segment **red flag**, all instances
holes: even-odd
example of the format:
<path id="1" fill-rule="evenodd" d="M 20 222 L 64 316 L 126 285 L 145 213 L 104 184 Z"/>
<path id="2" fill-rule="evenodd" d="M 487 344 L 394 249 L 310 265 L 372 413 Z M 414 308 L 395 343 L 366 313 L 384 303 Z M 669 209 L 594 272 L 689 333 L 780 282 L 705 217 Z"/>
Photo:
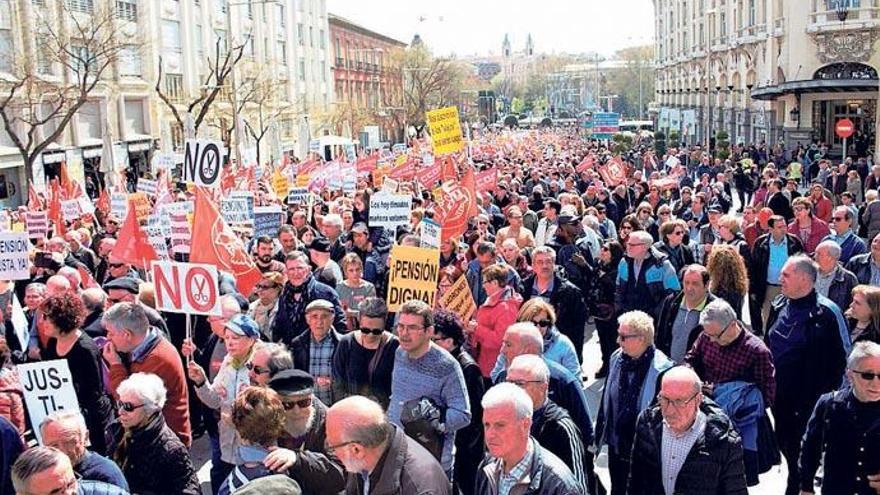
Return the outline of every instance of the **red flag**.
<path id="1" fill-rule="evenodd" d="M 122 225 L 118 236 L 116 245 L 110 253 L 109 259 L 118 259 L 122 261 L 144 269 L 148 269 L 150 261 L 158 260 L 159 258 L 153 247 L 150 243 L 146 235 L 141 228 L 137 219 L 135 203 L 130 202 L 126 219 Z"/>
<path id="2" fill-rule="evenodd" d="M 494 167 L 476 174 L 475 178 L 476 190 L 483 191 L 494 191 L 497 187 L 497 168 Z"/>
<path id="3" fill-rule="evenodd" d="M 415 174 L 415 162 L 408 158 L 408 159 L 392 168 L 387 175 L 393 179 L 407 181 L 412 179 Z"/>
<path id="4" fill-rule="evenodd" d="M 441 179 L 444 183 L 448 180 L 457 180 L 457 173 L 455 165 L 451 155 L 446 155 L 441 158 Z"/>
<path id="5" fill-rule="evenodd" d="M 32 183 L 28 185 L 28 206 L 29 210 L 34 211 L 42 210 L 44 206 L 42 201 Z"/>
<path id="6" fill-rule="evenodd" d="M 196 187 L 196 193 L 192 234 L 192 246 L 198 246 L 200 249 L 193 249 L 190 256 L 190 262 L 213 264 L 220 270 L 228 272 L 235 278 L 238 289 L 244 295 L 250 295 L 254 287 L 258 283 L 262 276 L 239 238 L 223 220 L 216 207 L 211 201 L 202 187 Z"/>
<path id="7" fill-rule="evenodd" d="M 59 236 L 65 235 L 66 231 L 66 226 L 63 217 L 61 205 L 61 189 L 57 179 L 52 179 L 51 186 L 51 196 L 48 202 L 48 210 L 47 215 L 48 219 L 52 221 L 54 225 L 54 235 Z"/>
<path id="8" fill-rule="evenodd" d="M 100 193 L 99 197 L 95 204 L 97 209 L 105 213 L 105 214 L 109 214 L 111 206 L 109 193 L 107 189 L 103 188 Z"/>
<path id="9" fill-rule="evenodd" d="M 379 156 L 376 152 L 372 154 L 364 157 L 359 158 L 356 163 L 357 171 L 359 173 L 369 173 L 373 171 L 378 165 Z"/>
<path id="10" fill-rule="evenodd" d="M 440 179 L 441 172 L 439 163 L 436 163 L 428 167 L 424 167 L 419 170 L 417 177 L 423 187 L 430 190 L 435 187 Z"/>
<path id="11" fill-rule="evenodd" d="M 592 155 L 588 155 L 577 165 L 576 170 L 579 174 L 593 167 L 594 159 Z"/>
<path id="12" fill-rule="evenodd" d="M 81 265 L 77 267 L 77 268 L 82 280 L 82 286 L 84 289 L 93 288 L 100 288 L 100 286 L 95 280 L 85 266 Z"/>
<path id="13" fill-rule="evenodd" d="M 439 221 L 442 227 L 441 239 L 445 240 L 459 236 L 467 230 L 467 222 L 469 218 L 478 214 L 476 199 L 476 187 L 473 169 L 470 166 L 460 182 L 450 182 L 442 185 L 440 196 L 435 207 Z"/>

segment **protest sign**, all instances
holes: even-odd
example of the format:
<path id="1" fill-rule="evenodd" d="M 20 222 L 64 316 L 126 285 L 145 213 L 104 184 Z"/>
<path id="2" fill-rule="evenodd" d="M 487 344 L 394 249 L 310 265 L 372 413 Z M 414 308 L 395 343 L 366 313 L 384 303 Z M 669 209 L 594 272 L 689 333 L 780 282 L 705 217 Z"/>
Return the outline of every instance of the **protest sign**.
<path id="1" fill-rule="evenodd" d="M 308 197 L 309 193 L 308 188 L 304 187 L 297 187 L 289 189 L 287 196 L 287 203 L 290 204 L 296 205 L 305 203 Z"/>
<path id="2" fill-rule="evenodd" d="M 465 276 L 460 276 L 456 282 L 441 296 L 439 303 L 440 307 L 456 313 L 460 316 L 463 322 L 467 323 L 477 308 L 469 285 Z"/>
<path id="3" fill-rule="evenodd" d="M 433 308 L 440 267 L 439 262 L 439 250 L 398 245 L 394 245 L 391 252 L 390 269 L 387 302 L 388 310 L 392 312 L 399 311 L 401 305 L 405 302 L 412 299 L 420 299 Z"/>
<path id="4" fill-rule="evenodd" d="M 94 214 L 95 210 L 95 204 L 91 200 L 91 199 L 85 196 L 81 196 L 76 199 L 79 203 L 79 208 L 82 215 L 90 214 Z"/>
<path id="5" fill-rule="evenodd" d="M 369 173 L 373 171 L 378 165 L 379 155 L 374 153 L 368 156 L 362 157 L 358 159 L 356 165 L 358 173 Z"/>
<path id="6" fill-rule="evenodd" d="M 28 250 L 31 246 L 26 233 L 5 232 L 0 234 L 0 280 L 23 280 L 30 279 Z"/>
<path id="7" fill-rule="evenodd" d="M 254 212 L 254 237 L 267 236 L 272 237 L 276 237 L 281 226 L 283 218 L 280 206 L 267 206 L 265 207 L 255 207 Z"/>
<path id="8" fill-rule="evenodd" d="M 476 190 L 481 192 L 488 191 L 494 191 L 497 186 L 497 168 L 491 168 L 489 169 L 475 174 Z"/>
<path id="9" fill-rule="evenodd" d="M 149 242 L 153 247 L 158 257 L 164 260 L 170 259 L 167 244 L 166 237 L 163 233 L 161 228 L 158 224 L 153 226 L 147 226 L 144 230 L 147 236 Z"/>
<path id="10" fill-rule="evenodd" d="M 189 253 L 190 251 L 192 233 L 186 213 L 171 212 L 169 216 L 171 227 L 170 239 L 172 252 L 177 253 Z"/>
<path id="11" fill-rule="evenodd" d="M 405 225 L 409 223 L 410 217 L 412 198 L 410 195 L 398 195 L 381 192 L 370 197 L 369 227 L 383 227 L 393 231 L 399 225 Z"/>
<path id="12" fill-rule="evenodd" d="M 187 139 L 185 143 L 185 150 L 182 174 L 184 182 L 191 182 L 201 186 L 212 187 L 219 186 L 223 162 L 226 154 L 222 141 Z"/>
<path id="13" fill-rule="evenodd" d="M 289 188 L 289 180 L 286 175 L 281 173 L 281 171 L 276 169 L 272 176 L 272 186 L 275 193 L 278 198 L 282 198 L 286 195 Z"/>
<path id="14" fill-rule="evenodd" d="M 58 410 L 75 411 L 80 409 L 67 360 L 63 359 L 54 360 L 20 364 L 16 366 L 23 389 L 26 408 L 32 425 L 36 425 L 33 429 L 38 441 L 42 443 L 41 432 L 39 426 L 45 417 Z"/>
<path id="15" fill-rule="evenodd" d="M 154 173 L 156 173 L 160 170 L 165 170 L 174 169 L 176 164 L 176 157 L 175 153 L 167 152 L 154 152 L 151 162 L 151 166 Z"/>
<path id="16" fill-rule="evenodd" d="M 228 198 L 222 198 L 220 204 L 220 212 L 226 222 L 230 224 L 236 224 L 249 223 L 253 221 L 253 208 L 252 203 L 250 210 L 248 207 L 248 202 L 246 197 L 230 197 Z"/>
<path id="17" fill-rule="evenodd" d="M 111 215 L 115 216 L 118 219 L 122 219 L 126 218 L 128 209 L 128 196 L 126 193 L 118 192 L 114 192 L 110 194 L 111 208 Z"/>
<path id="18" fill-rule="evenodd" d="M 423 218 L 421 222 L 420 247 L 439 249 L 441 240 L 441 226 L 436 222 L 428 218 Z"/>
<path id="19" fill-rule="evenodd" d="M 139 178 L 137 183 L 136 192 L 142 192 L 150 196 L 156 196 L 158 187 L 158 184 L 156 180 L 151 180 L 143 178 Z"/>
<path id="20" fill-rule="evenodd" d="M 155 287 L 156 310 L 163 311 L 181 313 L 220 316 L 221 312 L 219 298 L 218 273 L 215 266 L 206 264 L 156 261 L 151 264 L 151 270 Z"/>
<path id="21" fill-rule="evenodd" d="M 396 180 L 386 175 L 382 183 L 381 191 L 392 194 L 397 192 L 399 188 L 399 182 Z"/>
<path id="22" fill-rule="evenodd" d="M 128 196 L 131 203 L 135 208 L 136 217 L 139 224 L 143 222 L 150 216 L 152 207 L 150 202 L 145 193 L 138 192 Z"/>
<path id="23" fill-rule="evenodd" d="M 43 211 L 29 211 L 26 215 L 26 224 L 29 237 L 33 239 L 45 238 L 48 233 L 48 219 L 47 212 Z"/>
<path id="24" fill-rule="evenodd" d="M 69 200 L 60 200 L 62 211 L 63 219 L 68 222 L 73 221 L 79 218 L 82 213 L 80 209 L 80 205 L 78 199 L 73 199 Z"/>
<path id="25" fill-rule="evenodd" d="M 426 113 L 427 121 L 431 136 L 435 155 L 440 155 L 460 152 L 463 147 L 463 141 L 457 108 L 453 106 L 430 111 Z"/>
<path id="26" fill-rule="evenodd" d="M 439 181 L 441 176 L 441 168 L 439 163 L 436 163 L 429 166 L 421 168 L 417 174 L 417 178 L 420 184 L 426 189 L 433 189 Z"/>

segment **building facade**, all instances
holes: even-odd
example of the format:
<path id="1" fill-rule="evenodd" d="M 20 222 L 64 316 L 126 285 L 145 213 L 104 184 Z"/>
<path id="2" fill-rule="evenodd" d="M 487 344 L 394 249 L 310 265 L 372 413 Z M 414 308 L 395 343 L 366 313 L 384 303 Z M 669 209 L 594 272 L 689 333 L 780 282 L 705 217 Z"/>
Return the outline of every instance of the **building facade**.
<path id="1" fill-rule="evenodd" d="M 734 143 L 783 142 L 790 146 L 817 141 L 829 143 L 832 156 L 842 154 L 842 142 L 834 133 L 835 122 L 843 118 L 852 119 L 857 133 L 848 143 L 847 154 L 864 154 L 877 149 L 878 54 L 874 46 L 880 32 L 879 0 L 655 0 L 656 78 L 655 106 L 659 112 L 658 127 L 679 132 L 686 143 L 706 143 L 720 131 L 725 131 Z"/>
<path id="2" fill-rule="evenodd" d="M 358 138 L 358 134 L 364 131 L 364 127 L 379 127 L 379 139 L 388 142 L 403 142 L 404 108 L 402 90 L 403 76 L 394 63 L 397 51 L 405 49 L 406 44 L 366 28 L 342 17 L 330 14 L 329 19 L 330 36 L 333 52 L 333 74 L 336 103 L 334 124 L 336 133 L 349 138 Z"/>

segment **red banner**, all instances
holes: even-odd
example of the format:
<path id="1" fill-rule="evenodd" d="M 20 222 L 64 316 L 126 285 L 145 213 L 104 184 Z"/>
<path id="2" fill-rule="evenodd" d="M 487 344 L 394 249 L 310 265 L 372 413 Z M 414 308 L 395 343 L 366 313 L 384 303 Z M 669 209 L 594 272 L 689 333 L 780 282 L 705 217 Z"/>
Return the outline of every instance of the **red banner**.
<path id="1" fill-rule="evenodd" d="M 476 200 L 476 184 L 472 167 L 468 169 L 460 182 L 448 182 L 442 186 L 440 196 L 435 207 L 438 220 L 442 227 L 441 241 L 462 235 L 467 229 L 468 218 L 475 216 L 478 212 Z"/>
<path id="2" fill-rule="evenodd" d="M 407 160 L 391 169 L 387 175 L 393 179 L 406 181 L 414 179 L 415 173 L 415 161 L 409 158 Z"/>
<path id="3" fill-rule="evenodd" d="M 457 180 L 457 173 L 454 161 L 450 155 L 447 155 L 440 158 L 441 168 L 441 179 L 444 183 L 448 180 Z"/>
<path id="4" fill-rule="evenodd" d="M 475 177 L 476 191 L 494 191 L 497 187 L 497 169 L 493 167 L 493 168 L 477 173 Z"/>
<path id="5" fill-rule="evenodd" d="M 359 174 L 372 172 L 377 167 L 379 158 L 379 154 L 371 154 L 371 155 L 359 158 L 356 163 L 357 169 L 357 173 Z"/>
<path id="6" fill-rule="evenodd" d="M 579 173 L 581 173 L 592 168 L 594 164 L 594 158 L 592 155 L 588 155 L 577 165 L 576 170 Z"/>
<path id="7" fill-rule="evenodd" d="M 440 179 L 441 170 L 439 164 L 437 163 L 428 167 L 424 167 L 419 170 L 417 176 L 418 180 L 423 187 L 430 190 L 437 186 Z"/>
<path id="8" fill-rule="evenodd" d="M 606 184 L 612 187 L 626 182 L 626 165 L 622 163 L 618 157 L 614 157 L 604 165 L 599 167 L 599 172 Z"/>

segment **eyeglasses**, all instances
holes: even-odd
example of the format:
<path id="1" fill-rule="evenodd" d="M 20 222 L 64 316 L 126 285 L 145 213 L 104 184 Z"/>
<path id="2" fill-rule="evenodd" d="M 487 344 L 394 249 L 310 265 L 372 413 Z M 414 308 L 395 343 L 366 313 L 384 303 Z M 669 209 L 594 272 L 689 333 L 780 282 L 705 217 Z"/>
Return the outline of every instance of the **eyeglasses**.
<path id="1" fill-rule="evenodd" d="M 632 227 L 628 225 L 624 225 L 620 227 L 620 229 L 621 231 L 626 230 L 632 230 Z"/>
<path id="2" fill-rule="evenodd" d="M 679 236 L 683 236 L 684 234 L 684 232 L 682 231 L 674 231 L 669 235 Z"/>
<path id="3" fill-rule="evenodd" d="M 659 212 L 658 215 L 661 216 L 669 216 L 670 214 L 670 212 Z"/>
<path id="4" fill-rule="evenodd" d="M 424 330 L 426 326 L 420 325 L 411 325 L 397 324 L 396 328 L 397 328 L 398 333 L 402 332 L 408 332 L 406 333 Z"/>
<path id="5" fill-rule="evenodd" d="M 831 219 L 835 222 L 841 222 L 846 221 L 846 218 L 844 217 L 834 217 Z"/>
<path id="6" fill-rule="evenodd" d="M 630 339 L 638 338 L 642 337 L 641 335 L 637 334 L 618 334 L 617 339 L 619 341 L 624 342 Z"/>
<path id="7" fill-rule="evenodd" d="M 645 243 L 627 243 L 627 247 L 637 247 L 644 246 L 647 244 Z"/>
<path id="8" fill-rule="evenodd" d="M 380 335 L 384 332 L 384 328 L 376 328 L 362 327 L 358 330 L 365 334 Z"/>
<path id="9" fill-rule="evenodd" d="M 804 206 L 796 206 L 792 209 L 795 211 L 802 211 L 806 209 Z"/>
<path id="10" fill-rule="evenodd" d="M 686 399 L 670 399 L 660 395 L 658 395 L 658 402 L 661 408 L 667 408 L 671 406 L 673 408 L 679 410 L 685 407 L 693 401 L 699 394 L 699 392 L 695 392 L 690 398 Z"/>
<path id="11" fill-rule="evenodd" d="M 254 373 L 259 375 L 271 373 L 269 372 L 272 371 L 267 368 L 263 368 L 259 366 L 257 366 L 252 363 L 248 362 L 245 366 L 249 371 L 253 371 Z"/>
<path id="12" fill-rule="evenodd" d="M 254 287 L 258 290 L 258 291 L 270 289 L 274 289 L 277 287 L 274 285 L 263 284 L 259 284 Z"/>
<path id="13" fill-rule="evenodd" d="M 875 373 L 850 369 L 853 373 L 857 375 L 864 380 L 869 381 L 880 380 L 880 373 Z"/>
<path id="14" fill-rule="evenodd" d="M 117 401 L 117 405 L 120 410 L 130 413 L 140 408 L 144 407 L 144 404 L 140 404 L 138 405 L 127 402 L 121 401 Z"/>
<path id="15" fill-rule="evenodd" d="M 552 326 L 552 321 L 548 319 L 543 319 L 545 320 L 541 320 L 533 321 L 533 322 L 536 326 L 544 328 L 548 328 Z"/>
<path id="16" fill-rule="evenodd" d="M 357 442 L 351 441 L 346 441 L 333 446 L 329 445 L 325 445 L 324 448 L 326 453 L 332 455 L 334 454 L 335 450 L 348 445 L 356 443 Z"/>
<path id="17" fill-rule="evenodd" d="M 311 406 L 313 400 L 311 396 L 305 398 L 297 400 L 283 400 L 282 404 L 285 410 L 292 410 L 296 407 L 303 409 L 307 408 Z"/>
<path id="18" fill-rule="evenodd" d="M 507 379 L 506 382 L 514 384 L 521 388 L 523 388 L 527 385 L 531 383 L 544 383 L 543 381 L 535 380 L 513 380 Z"/>
<path id="19" fill-rule="evenodd" d="M 718 342 L 721 338 L 731 326 L 735 324 L 735 322 L 731 322 L 730 324 L 723 329 L 716 335 L 712 335 L 707 332 L 704 330 L 703 332 L 710 340 Z"/>
<path id="20" fill-rule="evenodd" d="M 112 298 L 108 297 L 107 300 L 111 305 L 123 302 L 121 299 Z"/>

